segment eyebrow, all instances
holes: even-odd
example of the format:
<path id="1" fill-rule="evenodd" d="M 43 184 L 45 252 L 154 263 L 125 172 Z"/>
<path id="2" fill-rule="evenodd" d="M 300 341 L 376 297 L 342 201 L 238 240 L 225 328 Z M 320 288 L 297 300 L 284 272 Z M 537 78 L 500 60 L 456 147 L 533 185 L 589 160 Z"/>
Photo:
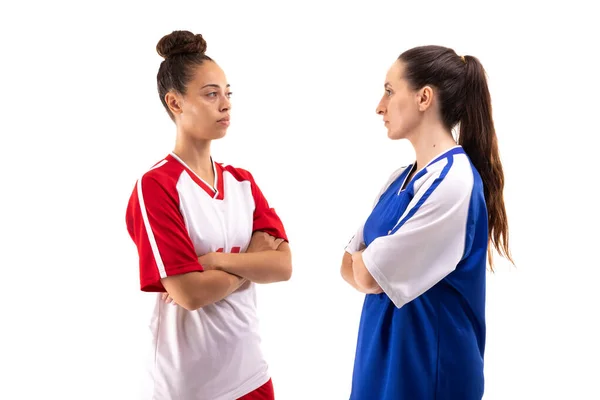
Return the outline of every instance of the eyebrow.
<path id="1" fill-rule="evenodd" d="M 217 84 L 206 84 L 208 85 L 204 85 L 201 89 L 208 87 L 214 87 L 219 88 L 221 87 Z M 230 87 L 230 84 L 228 84 L 227 83 L 226 88 Z"/>
<path id="2" fill-rule="evenodd" d="M 385 82 L 384 87 L 386 87 L 390 86 L 391 88 L 391 84 L 389 82 Z"/>

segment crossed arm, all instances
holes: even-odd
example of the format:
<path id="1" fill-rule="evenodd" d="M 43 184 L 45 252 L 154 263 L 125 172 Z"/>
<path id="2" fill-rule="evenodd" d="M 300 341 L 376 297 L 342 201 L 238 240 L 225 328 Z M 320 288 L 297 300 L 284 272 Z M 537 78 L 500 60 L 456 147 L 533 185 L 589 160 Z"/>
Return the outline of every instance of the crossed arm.
<path id="1" fill-rule="evenodd" d="M 344 280 L 358 291 L 367 294 L 378 294 L 384 292 L 366 268 L 362 258 L 362 253 L 364 249 L 358 251 L 351 254 L 349 252 L 345 251 L 343 256 L 341 268 L 341 274 Z"/>
<path id="2" fill-rule="evenodd" d="M 226 272 L 240 277 L 256 283 L 270 283 L 289 280 L 292 272 L 291 253 L 289 244 L 281 239 L 276 239 L 267 233 L 257 231 L 253 235 L 249 246 L 245 253 L 220 253 L 214 252 L 201 256 L 198 260 L 205 270 L 213 270 Z"/>
<path id="3" fill-rule="evenodd" d="M 162 297 L 168 302 L 173 301 L 188 310 L 195 310 L 223 299 L 235 291 L 248 281 L 259 283 L 270 283 L 289 280 L 292 272 L 291 253 L 289 244 L 281 239 L 277 239 L 264 232 L 257 231 L 253 235 L 248 249 L 243 253 L 224 253 L 212 252 L 197 258 L 204 271 L 200 272 L 193 272 L 166 277 L 161 280 L 166 292 Z"/>

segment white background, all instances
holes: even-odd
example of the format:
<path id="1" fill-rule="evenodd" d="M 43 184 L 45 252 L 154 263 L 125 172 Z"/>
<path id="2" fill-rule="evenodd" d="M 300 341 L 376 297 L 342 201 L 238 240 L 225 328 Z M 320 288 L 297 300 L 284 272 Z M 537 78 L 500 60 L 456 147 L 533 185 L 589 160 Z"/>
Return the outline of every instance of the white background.
<path id="1" fill-rule="evenodd" d="M 0 399 L 135 399 L 148 332 L 147 295 L 139 292 L 136 249 L 125 231 L 125 208 L 136 178 L 173 148 L 174 127 L 159 101 L 155 77 L 161 59 L 154 50 L 158 39 L 175 29 L 186 29 L 205 35 L 209 54 L 224 68 L 234 92 L 232 122 L 227 137 L 212 146 L 215 159 L 250 170 L 287 227 L 294 256 L 293 280 L 259 287 L 264 348 L 279 400 L 332 400 L 348 398 L 362 296 L 343 282 L 338 271 L 345 244 L 368 212 L 376 194 L 392 170 L 412 160 L 410 144 L 389 141 L 376 109 L 387 69 L 402 51 L 420 44 L 441 44 L 480 58 L 488 73 L 506 181 L 505 197 L 516 269 L 497 256 L 496 274 L 488 274 L 486 374 L 486 400 L 527 399 L 599 399 L 600 336 L 597 287 L 599 223 L 597 187 L 598 105 L 598 14 L 582 1 L 509 3 L 405 1 L 320 2 L 189 2 L 3 2 L 0 8 L 1 150 L 0 264 L 3 288 L 0 310 Z"/>

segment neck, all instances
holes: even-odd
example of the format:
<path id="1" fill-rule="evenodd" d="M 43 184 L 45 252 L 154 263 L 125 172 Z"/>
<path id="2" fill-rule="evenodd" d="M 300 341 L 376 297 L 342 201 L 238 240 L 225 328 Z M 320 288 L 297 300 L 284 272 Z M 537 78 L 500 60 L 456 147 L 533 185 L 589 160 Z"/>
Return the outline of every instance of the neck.
<path id="1" fill-rule="evenodd" d="M 422 169 L 431 161 L 439 155 L 457 145 L 451 134 L 441 123 L 437 122 L 425 122 L 419 126 L 415 132 L 409 137 L 409 139 L 416 153 L 417 169 Z"/>
<path id="2" fill-rule="evenodd" d="M 191 169 L 197 174 L 202 177 L 213 174 L 213 170 L 210 153 L 210 140 L 200 140 L 191 138 L 189 135 L 183 134 L 178 128 L 176 143 L 173 152 Z"/>

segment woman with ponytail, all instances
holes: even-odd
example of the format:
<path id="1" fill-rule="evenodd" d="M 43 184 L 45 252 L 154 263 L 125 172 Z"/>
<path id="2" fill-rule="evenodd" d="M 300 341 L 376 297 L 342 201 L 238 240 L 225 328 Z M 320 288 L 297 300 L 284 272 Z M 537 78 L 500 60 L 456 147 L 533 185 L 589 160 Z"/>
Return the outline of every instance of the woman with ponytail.
<path id="1" fill-rule="evenodd" d="M 492 116 L 491 101 L 484 70 L 477 57 L 457 55 L 452 49 L 438 46 L 424 46 L 411 49 L 401 54 L 388 71 L 384 85 L 384 94 L 376 110 L 383 118 L 390 139 L 409 139 L 415 150 L 417 160 L 392 174 L 377 197 L 372 211 L 348 244 L 342 262 L 341 273 L 346 282 L 366 294 L 359 328 L 351 395 L 352 400 L 432 399 L 467 400 L 481 399 L 484 393 L 485 301 L 487 260 L 493 269 L 491 253 L 494 249 L 510 260 L 507 218 L 503 198 L 504 178 Z M 456 140 L 452 133 L 456 129 L 459 133 Z"/>

